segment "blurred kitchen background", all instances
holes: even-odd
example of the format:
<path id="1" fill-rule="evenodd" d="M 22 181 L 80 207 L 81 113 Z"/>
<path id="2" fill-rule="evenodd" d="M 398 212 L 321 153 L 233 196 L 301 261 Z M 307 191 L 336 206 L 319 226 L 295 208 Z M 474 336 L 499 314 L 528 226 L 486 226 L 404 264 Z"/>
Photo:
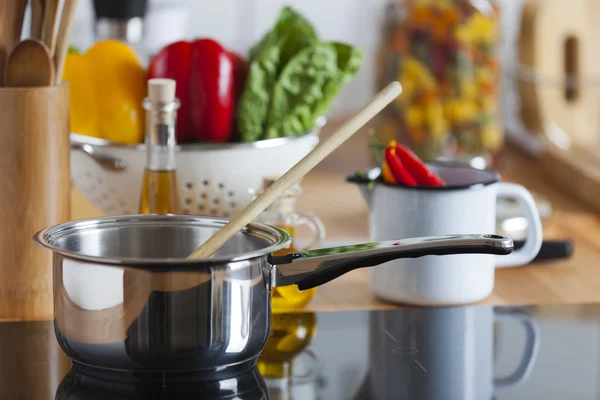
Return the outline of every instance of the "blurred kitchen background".
<path id="1" fill-rule="evenodd" d="M 155 53 L 163 46 L 178 40 L 199 37 L 214 37 L 225 46 L 244 54 L 251 44 L 259 40 L 272 25 L 284 5 L 289 4 L 305 15 L 314 25 L 324 39 L 348 42 L 362 49 L 365 53 L 363 64 L 355 79 L 347 85 L 331 111 L 333 115 L 346 116 L 360 108 L 375 92 L 376 56 L 381 39 L 387 0 L 221 0 L 216 2 L 207 0 L 148 0 L 143 35 L 135 47 L 142 53 L 149 56 Z M 514 104 L 510 78 L 515 56 L 519 19 L 523 0 L 500 0 L 496 2 L 501 5 L 502 37 L 500 56 L 504 71 L 503 94 L 508 101 L 503 103 L 508 106 L 505 113 L 509 126 L 513 126 L 510 104 Z M 93 0 L 80 0 L 73 29 L 72 44 L 82 50 L 92 45 L 95 39 L 94 28 L 95 17 Z"/>
<path id="2" fill-rule="evenodd" d="M 347 116 L 364 104 L 376 92 L 377 55 L 382 39 L 382 34 L 388 0 L 222 0 L 217 2 L 205 0 L 148 0 L 143 21 L 143 32 L 139 39 L 134 35 L 132 41 L 139 53 L 147 59 L 162 47 L 177 40 L 198 37 L 214 37 L 225 46 L 244 54 L 252 43 L 256 42 L 271 27 L 283 5 L 290 4 L 304 14 L 314 25 L 325 40 L 340 40 L 355 45 L 364 51 L 363 65 L 357 75 L 343 90 L 330 111 L 330 118 Z M 499 85 L 501 94 L 500 103 L 501 120 L 507 137 L 532 154 L 539 154 L 543 145 L 538 136 L 528 131 L 519 118 L 519 99 L 516 78 L 519 28 L 524 0 L 497 0 L 501 25 L 498 57 L 502 68 Z M 92 45 L 98 34 L 93 0 L 81 0 L 78 7 L 72 37 L 72 44 L 82 50 Z M 347 172 L 348 166 L 334 154 L 332 158 L 325 161 L 322 167 Z M 362 151 L 354 161 L 354 167 L 367 167 L 372 161 L 368 152 Z M 357 135 L 347 146 L 364 148 L 365 135 Z"/>
<path id="3" fill-rule="evenodd" d="M 289 4 L 305 15 L 314 25 L 324 39 L 345 41 L 361 48 L 365 53 L 363 65 L 354 80 L 348 84 L 339 98 L 332 112 L 347 115 L 358 109 L 374 94 L 375 65 L 387 0 L 221 0 L 216 2 L 207 0 L 148 0 L 143 38 L 137 47 L 147 54 L 153 54 L 163 46 L 178 40 L 199 37 L 214 37 L 225 46 L 244 54 L 252 43 L 256 42 L 272 25 L 284 5 Z M 72 36 L 72 44 L 84 50 L 94 42 L 94 28 L 95 14 L 92 0 L 80 0 Z M 505 42 L 502 53 L 507 53 L 506 62 L 515 59 L 509 55 L 515 51 L 513 29 L 518 22 L 519 13 L 523 0 L 501 0 L 503 18 Z"/>

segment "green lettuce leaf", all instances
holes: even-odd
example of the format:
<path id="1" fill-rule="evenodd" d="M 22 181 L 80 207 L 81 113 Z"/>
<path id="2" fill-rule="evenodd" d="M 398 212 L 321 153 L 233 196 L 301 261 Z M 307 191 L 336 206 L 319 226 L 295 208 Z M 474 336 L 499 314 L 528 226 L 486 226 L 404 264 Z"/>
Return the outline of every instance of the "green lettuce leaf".
<path id="1" fill-rule="evenodd" d="M 355 76 L 362 62 L 362 52 L 354 47 L 345 44 L 335 43 L 321 43 L 304 50 L 291 59 L 280 76 L 274 89 L 267 127 L 266 139 L 284 136 L 296 136 L 304 134 L 314 128 L 319 117 L 323 116 L 338 95 L 342 87 Z"/>
<path id="2" fill-rule="evenodd" d="M 285 67 L 290 59 L 303 49 L 317 43 L 318 39 L 312 27 L 305 19 L 288 7 L 283 10 L 279 21 L 274 29 L 254 48 L 255 55 L 250 64 L 248 76 L 238 106 L 236 116 L 240 140 L 251 142 L 261 139 L 264 135 L 275 84 L 281 72 Z M 286 20 L 286 24 L 281 23 Z"/>
<path id="3" fill-rule="evenodd" d="M 335 77 L 329 79 L 323 91 L 324 95 L 316 105 L 314 111 L 314 116 L 315 120 L 326 113 L 329 108 L 338 95 L 342 88 L 351 80 L 352 80 L 360 68 L 362 63 L 363 55 L 362 51 L 354 47 L 344 43 L 332 42 L 331 45 L 335 48 L 337 56 L 337 64 L 338 72 Z M 306 130 L 313 129 L 314 124 Z"/>
<path id="4" fill-rule="evenodd" d="M 281 44 L 281 40 L 288 35 L 289 31 L 294 27 L 303 30 L 306 35 L 307 39 L 315 41 L 318 40 L 316 32 L 310 22 L 299 13 L 289 6 L 284 6 L 281 11 L 277 21 L 274 27 L 264 35 L 262 39 L 255 45 L 250 48 L 248 59 L 250 63 L 254 60 L 266 49 L 272 46 L 276 46 Z"/>
<path id="5" fill-rule="evenodd" d="M 325 96 L 324 90 L 328 81 L 335 78 L 338 72 L 335 47 L 329 44 L 319 43 L 299 52 L 289 61 L 281 73 L 273 91 L 273 96 L 268 118 L 266 138 L 273 138 L 285 136 L 295 136 L 306 132 L 314 126 L 316 119 L 314 112 L 315 108 Z"/>
<path id="6" fill-rule="evenodd" d="M 266 122 L 271 101 L 271 94 L 276 81 L 277 74 L 276 74 L 279 64 L 281 52 L 279 47 L 273 46 L 266 49 L 261 53 L 260 57 L 250 64 L 245 85 L 238 103 L 236 111 L 236 120 L 240 140 L 246 142 L 251 142 L 259 140 L 264 133 L 264 126 Z"/>

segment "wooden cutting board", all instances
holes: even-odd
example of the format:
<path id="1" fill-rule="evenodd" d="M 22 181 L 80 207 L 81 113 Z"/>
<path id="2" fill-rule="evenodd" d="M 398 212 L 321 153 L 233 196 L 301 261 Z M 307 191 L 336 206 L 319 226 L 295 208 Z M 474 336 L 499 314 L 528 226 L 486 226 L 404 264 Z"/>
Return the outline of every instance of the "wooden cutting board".
<path id="1" fill-rule="evenodd" d="M 530 1 L 525 4 L 522 13 L 518 55 L 520 63 L 524 68 L 520 71 L 519 90 L 521 101 L 521 117 L 528 129 L 537 132 L 544 132 L 549 124 L 555 124 L 568 134 L 573 141 L 584 147 L 590 146 L 600 148 L 600 26 L 600 2 L 596 0 L 572 0 L 566 1 L 555 0 L 551 1 Z M 590 78 L 578 83 L 580 87 L 569 89 L 564 87 L 563 82 L 567 74 L 579 75 Z M 525 70 L 534 73 L 522 75 Z"/>
<path id="2" fill-rule="evenodd" d="M 528 73 L 520 76 L 518 88 L 521 101 L 521 119 L 529 130 L 543 134 L 545 150 L 540 163 L 545 171 L 570 194 L 582 200 L 600 212 L 600 146 L 600 23 L 600 1 L 596 0 L 546 1 L 528 1 L 522 11 L 518 56 L 520 63 Z M 564 79 L 567 74 L 586 77 L 574 87 L 565 87 Z"/>

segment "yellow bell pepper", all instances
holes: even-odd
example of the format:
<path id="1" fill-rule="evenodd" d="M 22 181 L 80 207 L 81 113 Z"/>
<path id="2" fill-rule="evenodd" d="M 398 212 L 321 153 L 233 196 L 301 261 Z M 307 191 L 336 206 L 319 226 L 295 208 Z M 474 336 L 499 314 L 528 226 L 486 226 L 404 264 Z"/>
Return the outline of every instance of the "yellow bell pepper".
<path id="1" fill-rule="evenodd" d="M 70 83 L 71 132 L 97 137 L 121 143 L 141 143 L 144 137 L 145 123 L 145 112 L 141 103 L 146 95 L 146 72 L 139 62 L 135 53 L 127 44 L 114 40 L 104 40 L 96 43 L 83 54 L 72 52 L 68 53 L 62 79 Z"/>

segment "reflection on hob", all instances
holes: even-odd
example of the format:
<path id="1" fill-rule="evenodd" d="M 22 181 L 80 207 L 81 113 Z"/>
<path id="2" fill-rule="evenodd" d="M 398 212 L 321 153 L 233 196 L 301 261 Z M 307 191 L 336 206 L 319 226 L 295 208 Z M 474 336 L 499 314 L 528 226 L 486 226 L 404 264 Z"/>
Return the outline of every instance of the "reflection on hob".
<path id="1" fill-rule="evenodd" d="M 373 312 L 369 314 L 369 370 L 353 400 L 371 400 L 404 399 L 437 400 L 492 399 L 497 389 L 512 387 L 526 380 L 535 361 L 539 340 L 537 325 L 529 313 L 521 309 L 495 309 L 490 306 L 413 309 L 405 309 L 393 312 Z M 494 326 L 511 321 L 519 324 L 525 338 L 525 345 L 520 351 L 520 355 L 514 362 L 515 368 L 507 375 L 497 375 L 494 370 L 495 356 Z"/>
<path id="2" fill-rule="evenodd" d="M 316 334 L 317 318 L 315 313 L 311 312 L 285 314 L 281 313 L 272 313 L 271 323 L 268 341 L 257 363 L 257 367 L 265 380 L 272 400 L 285 399 L 292 399 L 311 400 L 317 398 L 317 368 L 318 361 L 315 352 L 308 348 Z"/>
<path id="3" fill-rule="evenodd" d="M 268 390 L 265 383 L 257 369 L 253 369 L 249 372 L 235 377 L 219 381 L 193 382 L 171 386 L 153 382 L 146 382 L 128 383 L 104 380 L 83 374 L 75 369 L 71 369 L 62 381 L 57 390 L 55 400 L 114 400 L 118 399 L 137 400 L 165 400 L 169 399 L 186 400 L 210 400 L 214 399 L 241 400 L 269 400 Z"/>

